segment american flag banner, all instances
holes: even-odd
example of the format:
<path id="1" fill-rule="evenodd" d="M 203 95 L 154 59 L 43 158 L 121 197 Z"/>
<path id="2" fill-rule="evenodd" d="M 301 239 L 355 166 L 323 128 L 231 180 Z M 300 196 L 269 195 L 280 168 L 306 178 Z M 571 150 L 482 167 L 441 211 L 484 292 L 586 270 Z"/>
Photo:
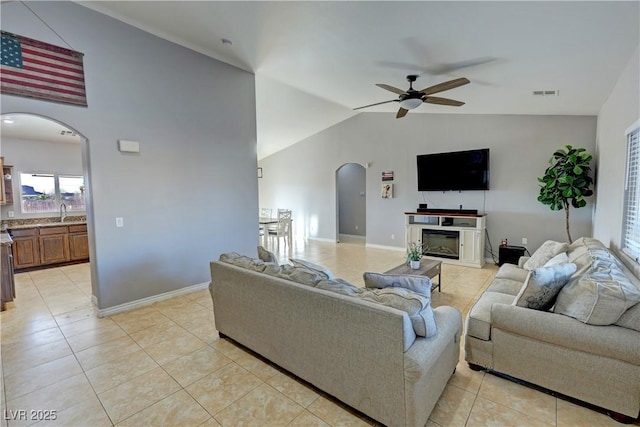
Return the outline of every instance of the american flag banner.
<path id="1" fill-rule="evenodd" d="M 21 36 L 1 31 L 0 92 L 15 95 L 83 106 L 87 106 L 83 64 L 83 54 L 72 50 L 52 45 Z"/>

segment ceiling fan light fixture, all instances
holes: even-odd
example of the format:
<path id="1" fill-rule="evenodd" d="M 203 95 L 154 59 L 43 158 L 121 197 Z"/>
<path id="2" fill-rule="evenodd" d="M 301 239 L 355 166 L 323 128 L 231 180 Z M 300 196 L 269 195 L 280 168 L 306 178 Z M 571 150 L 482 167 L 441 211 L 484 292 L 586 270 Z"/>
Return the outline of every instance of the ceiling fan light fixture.
<path id="1" fill-rule="evenodd" d="M 423 103 L 422 99 L 420 98 L 409 98 L 401 101 L 400 102 L 400 106 L 405 109 L 410 110 L 416 108 Z"/>

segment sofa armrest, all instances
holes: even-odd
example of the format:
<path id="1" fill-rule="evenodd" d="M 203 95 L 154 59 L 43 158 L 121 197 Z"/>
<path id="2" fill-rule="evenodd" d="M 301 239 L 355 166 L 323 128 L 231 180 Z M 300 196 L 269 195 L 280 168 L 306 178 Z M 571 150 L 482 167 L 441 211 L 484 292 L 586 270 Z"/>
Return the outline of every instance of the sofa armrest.
<path id="1" fill-rule="evenodd" d="M 531 258 L 528 256 L 521 256 L 519 259 L 518 263 L 518 267 L 520 268 L 524 268 L 524 264 Z"/>
<path id="2" fill-rule="evenodd" d="M 600 355 L 606 357 L 619 359 L 640 366 L 640 332 L 614 325 L 606 326 L 597 326 L 585 324 L 573 318 L 559 314 L 535 310 L 511 305 L 496 303 L 491 308 L 492 329 L 496 329 L 523 336 L 539 341 L 550 343 L 558 346 Z"/>

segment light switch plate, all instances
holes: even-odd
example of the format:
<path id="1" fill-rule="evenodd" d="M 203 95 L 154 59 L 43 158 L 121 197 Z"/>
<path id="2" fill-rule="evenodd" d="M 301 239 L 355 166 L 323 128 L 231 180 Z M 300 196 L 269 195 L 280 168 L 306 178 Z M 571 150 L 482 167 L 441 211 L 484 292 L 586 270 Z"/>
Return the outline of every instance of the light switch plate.
<path id="1" fill-rule="evenodd" d="M 121 217 L 116 217 L 116 227 L 122 227 L 124 226 L 123 222 L 123 218 Z"/>

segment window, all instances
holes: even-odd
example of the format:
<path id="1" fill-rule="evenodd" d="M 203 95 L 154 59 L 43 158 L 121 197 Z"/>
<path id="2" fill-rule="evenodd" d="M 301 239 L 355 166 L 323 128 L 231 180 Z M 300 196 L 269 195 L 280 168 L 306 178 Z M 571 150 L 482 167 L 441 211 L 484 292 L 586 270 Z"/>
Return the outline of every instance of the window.
<path id="1" fill-rule="evenodd" d="M 640 121 L 638 125 L 634 125 L 627 133 L 627 163 L 625 185 L 623 220 L 622 247 L 623 251 L 636 260 L 640 261 L 640 135 Z"/>
<path id="2" fill-rule="evenodd" d="M 84 180 L 82 176 L 50 174 L 26 173 L 20 173 L 21 197 L 21 209 L 22 213 L 45 213 L 58 212 L 62 202 L 67 207 L 67 211 L 82 211 L 86 210 L 85 201 L 85 193 Z"/>

